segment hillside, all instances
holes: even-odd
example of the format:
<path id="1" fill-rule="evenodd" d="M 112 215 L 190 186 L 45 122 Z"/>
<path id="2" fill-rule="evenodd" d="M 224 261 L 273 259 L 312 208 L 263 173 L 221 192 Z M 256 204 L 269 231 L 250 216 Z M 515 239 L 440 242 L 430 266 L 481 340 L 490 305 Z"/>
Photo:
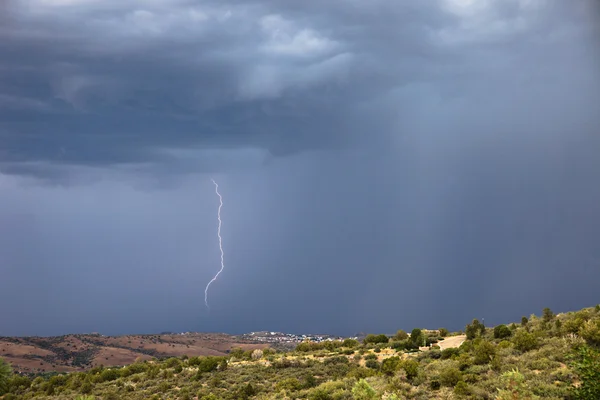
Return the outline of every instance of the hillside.
<path id="1" fill-rule="evenodd" d="M 311 400 L 426 399 L 488 399 L 505 400 L 528 399 L 600 399 L 600 306 L 556 315 L 550 310 L 545 308 L 541 316 L 530 315 L 513 324 L 486 327 L 475 319 L 467 325 L 464 332 L 448 333 L 443 329 L 431 331 L 415 329 L 410 334 L 400 331 L 390 339 L 385 335 L 367 335 L 362 343 L 352 339 L 300 343 L 294 351 L 283 352 L 270 349 L 234 349 L 227 355 L 199 357 L 180 356 L 162 360 L 141 360 L 122 368 L 95 367 L 88 371 L 31 378 L 15 375 L 5 380 L 6 399 L 24 398 L 59 399 L 196 399 L 205 400 L 228 399 L 307 399 Z"/>
<path id="2" fill-rule="evenodd" d="M 263 348 L 267 345 L 252 340 L 224 334 L 211 334 L 187 333 L 181 334 L 106 336 L 95 334 L 68 335 L 55 337 L 0 337 L 0 356 L 10 363 L 15 371 L 23 373 L 39 373 L 52 371 L 65 372 L 82 371 L 97 366 L 121 366 L 133 363 L 137 360 L 149 360 L 153 358 L 177 357 L 185 355 L 192 356 L 223 356 L 234 347 L 249 349 Z"/>

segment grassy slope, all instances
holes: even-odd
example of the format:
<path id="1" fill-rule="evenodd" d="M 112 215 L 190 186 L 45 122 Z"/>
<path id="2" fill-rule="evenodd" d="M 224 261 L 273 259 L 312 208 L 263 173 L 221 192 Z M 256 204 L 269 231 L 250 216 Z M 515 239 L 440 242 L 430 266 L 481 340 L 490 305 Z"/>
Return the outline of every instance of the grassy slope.
<path id="1" fill-rule="evenodd" d="M 472 340 L 468 340 L 458 348 L 443 350 L 435 349 L 410 353 L 389 347 L 402 347 L 402 343 L 360 345 L 352 348 L 332 344 L 328 347 L 300 352 L 278 353 L 267 351 L 263 354 L 240 351 L 229 357 L 176 358 L 138 363 L 119 369 L 96 368 L 86 373 L 81 372 L 47 378 L 38 377 L 32 382 L 24 378 L 13 378 L 12 391 L 20 398 L 74 399 L 78 394 L 89 394 L 103 399 L 120 398 L 143 399 L 244 399 L 248 398 L 265 399 L 398 399 L 402 398 L 427 399 L 473 398 L 480 399 L 564 399 L 575 398 L 575 388 L 587 382 L 572 369 L 575 348 L 600 345 L 600 306 L 546 318 L 532 316 L 524 327 L 519 323 L 509 328 L 508 338 L 495 338 L 493 329 L 487 329 Z M 600 369 L 597 359 L 593 368 Z"/>

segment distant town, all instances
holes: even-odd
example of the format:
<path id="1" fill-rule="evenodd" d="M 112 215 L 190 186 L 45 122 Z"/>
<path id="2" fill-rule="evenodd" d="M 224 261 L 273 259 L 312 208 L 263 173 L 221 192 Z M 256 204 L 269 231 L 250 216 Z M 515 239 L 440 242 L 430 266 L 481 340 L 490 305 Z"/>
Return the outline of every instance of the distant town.
<path id="1" fill-rule="evenodd" d="M 296 334 L 277 332 L 262 331 L 260 332 L 251 332 L 240 336 L 241 339 L 261 342 L 270 343 L 300 343 L 306 341 L 319 342 L 339 340 L 344 340 L 344 337 L 328 335 Z"/>

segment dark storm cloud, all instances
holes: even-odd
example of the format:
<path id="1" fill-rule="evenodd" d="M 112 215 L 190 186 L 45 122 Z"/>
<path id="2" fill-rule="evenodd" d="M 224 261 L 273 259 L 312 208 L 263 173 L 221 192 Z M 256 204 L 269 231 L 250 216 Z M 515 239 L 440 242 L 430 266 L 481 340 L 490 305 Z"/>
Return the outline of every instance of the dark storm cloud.
<path id="1" fill-rule="evenodd" d="M 3 172 L 45 170 L 20 163 L 35 161 L 81 165 L 108 165 L 120 163 L 173 163 L 174 158 L 162 150 L 229 148 L 262 148 L 277 156 L 305 150 L 386 143 L 391 136 L 415 130 L 414 116 L 407 112 L 418 98 L 398 98 L 396 93 L 409 84 L 434 85 L 433 95 L 443 100 L 492 90 L 498 102 L 511 101 L 518 94 L 503 90 L 520 77 L 526 87 L 543 84 L 535 75 L 548 79 L 560 79 L 553 69 L 544 77 L 544 64 L 567 64 L 561 41 L 589 39 L 595 32 L 579 21 L 590 15 L 592 2 L 563 3 L 536 1 L 483 2 L 466 7 L 448 1 L 363 3 L 352 1 L 286 3 L 276 2 L 140 2 L 32 0 L 6 3 L 0 39 L 0 105 Z M 389 121 L 400 114 L 405 119 L 403 128 Z M 520 69 L 514 75 L 503 72 L 504 67 Z M 496 87 L 485 80 L 496 73 Z M 222 168 L 218 165 L 195 166 L 204 169 Z"/>
<path id="2" fill-rule="evenodd" d="M 459 329 L 472 318 L 484 316 L 487 323 L 506 322 L 549 306 L 560 312 L 596 303 L 600 256 L 596 238 L 600 237 L 600 111 L 598 3 L 594 1 L 362 1 L 246 2 L 33 0 L 5 3 L 0 18 L 0 304 L 21 303 L 2 319 L 0 334 L 44 334 L 89 331 L 112 333 L 191 330 L 242 332 L 262 329 L 346 333 L 444 326 Z M 219 258 L 215 232 L 216 199 L 206 171 L 218 180 L 225 200 L 223 233 L 227 267 L 211 290 L 211 316 L 203 313 L 203 287 L 215 273 Z"/>

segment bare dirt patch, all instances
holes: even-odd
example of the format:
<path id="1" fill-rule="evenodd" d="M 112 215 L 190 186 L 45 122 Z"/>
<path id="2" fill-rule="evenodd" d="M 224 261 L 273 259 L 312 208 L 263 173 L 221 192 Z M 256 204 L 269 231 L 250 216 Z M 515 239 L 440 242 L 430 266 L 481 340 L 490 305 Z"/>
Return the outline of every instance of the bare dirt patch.
<path id="1" fill-rule="evenodd" d="M 455 336 L 447 337 L 443 340 L 436 343 L 440 348 L 442 350 L 449 348 L 456 348 L 460 346 L 466 339 L 466 335 L 457 335 L 459 336 Z"/>

